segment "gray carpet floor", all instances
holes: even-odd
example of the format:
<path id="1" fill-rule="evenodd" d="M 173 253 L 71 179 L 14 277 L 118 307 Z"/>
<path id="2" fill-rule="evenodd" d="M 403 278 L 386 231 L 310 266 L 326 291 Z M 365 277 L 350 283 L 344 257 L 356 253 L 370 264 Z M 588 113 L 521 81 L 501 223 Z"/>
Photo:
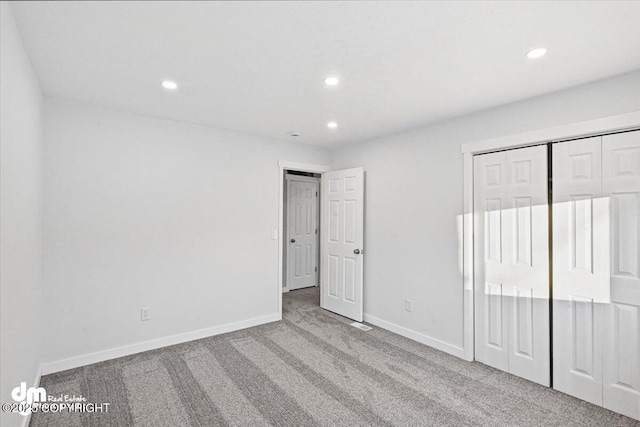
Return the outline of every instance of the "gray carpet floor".
<path id="1" fill-rule="evenodd" d="M 49 394 L 83 395 L 90 402 L 111 402 L 110 412 L 101 414 L 79 413 L 32 414 L 31 426 L 255 426 L 467 426 L 640 426 L 639 422 L 478 363 L 470 363 L 378 328 L 365 332 L 349 326 L 349 320 L 320 309 L 318 288 L 310 288 L 284 294 L 282 321 L 96 364 L 43 377 L 41 383 Z"/>

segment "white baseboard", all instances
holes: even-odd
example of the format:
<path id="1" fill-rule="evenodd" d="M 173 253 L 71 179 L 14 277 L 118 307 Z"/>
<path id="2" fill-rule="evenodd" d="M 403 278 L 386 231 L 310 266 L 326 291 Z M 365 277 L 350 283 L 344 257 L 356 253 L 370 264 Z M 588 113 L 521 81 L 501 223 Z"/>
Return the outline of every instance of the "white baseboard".
<path id="1" fill-rule="evenodd" d="M 464 348 L 453 345 L 429 336 L 425 335 L 404 327 L 381 319 L 365 313 L 364 316 L 364 321 L 402 336 L 442 351 L 460 358 L 466 360 Z"/>
<path id="2" fill-rule="evenodd" d="M 264 316 L 233 323 L 198 330 L 185 333 L 142 342 L 124 346 L 78 356 L 42 364 L 41 369 L 41 374 L 45 375 L 79 367 L 146 351 L 195 340 L 230 332 L 280 320 L 283 318 L 280 313 Z"/>
<path id="3" fill-rule="evenodd" d="M 39 387 L 42 374 L 42 368 L 39 368 L 36 374 L 36 376 L 33 383 L 32 383 L 35 388 Z M 24 416 L 21 425 L 23 427 L 28 427 L 30 423 L 31 415 L 33 414 L 29 413 L 28 415 Z"/>

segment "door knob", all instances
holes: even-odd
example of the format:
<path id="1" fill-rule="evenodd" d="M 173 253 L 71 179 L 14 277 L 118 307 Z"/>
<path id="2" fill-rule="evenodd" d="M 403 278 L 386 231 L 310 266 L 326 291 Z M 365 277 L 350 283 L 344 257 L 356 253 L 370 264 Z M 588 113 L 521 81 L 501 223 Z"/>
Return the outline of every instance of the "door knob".
<path id="1" fill-rule="evenodd" d="M 290 241 L 291 243 L 295 243 L 296 241 L 296 240 L 292 238 Z"/>
<path id="2" fill-rule="evenodd" d="M 357 255 L 361 253 L 362 252 L 358 249 L 356 249 L 352 252 Z"/>

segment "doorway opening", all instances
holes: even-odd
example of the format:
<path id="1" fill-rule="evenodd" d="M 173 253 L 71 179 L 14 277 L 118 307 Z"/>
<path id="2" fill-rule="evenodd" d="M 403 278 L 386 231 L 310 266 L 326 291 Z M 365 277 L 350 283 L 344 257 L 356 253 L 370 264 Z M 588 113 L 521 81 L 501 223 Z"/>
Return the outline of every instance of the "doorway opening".
<path id="1" fill-rule="evenodd" d="M 329 167 L 280 161 L 279 231 L 272 234 L 279 242 L 278 277 L 278 311 L 283 314 L 283 296 L 310 289 L 320 293 L 319 307 L 358 322 L 363 321 L 364 171 L 362 167 L 333 171 Z"/>
<path id="2" fill-rule="evenodd" d="M 283 281 L 283 293 L 312 287 L 319 287 L 320 235 L 320 174 L 286 169 L 284 178 L 283 235 L 284 244 Z"/>
<path id="3" fill-rule="evenodd" d="M 330 170 L 330 166 L 307 164 L 280 160 L 279 165 L 279 186 L 280 190 L 279 211 L 279 229 L 277 234 L 279 243 L 278 256 L 278 289 L 277 297 L 278 311 L 282 316 L 284 296 L 290 295 L 289 278 L 289 254 L 290 250 L 295 253 L 295 244 L 301 242 L 298 238 L 289 236 L 290 230 L 288 223 L 291 216 L 289 212 L 289 186 L 294 185 L 296 197 L 299 189 L 302 194 L 307 182 L 311 184 L 317 180 L 317 190 L 312 190 L 316 201 L 315 212 L 315 225 L 312 225 L 313 236 L 317 236 L 315 249 L 316 257 L 310 252 L 311 262 L 307 263 L 313 270 L 313 279 L 308 277 L 304 280 L 299 279 L 296 285 L 297 295 L 308 293 L 318 293 L 320 289 L 321 270 L 320 265 L 320 191 L 322 174 Z M 301 263 L 308 260 L 300 258 L 299 273 L 306 272 L 305 266 Z M 300 203 L 300 214 L 305 213 L 305 218 L 300 218 L 306 220 L 306 205 Z M 314 281 L 309 287 L 300 286 L 300 283 L 305 284 L 305 282 Z M 311 206 L 311 215 L 313 218 L 313 207 Z M 304 248 L 299 248 L 301 256 Z M 295 264 L 291 266 L 294 270 L 295 275 Z M 319 300 L 313 305 L 319 305 Z M 292 244 L 291 239 L 297 240 Z M 315 191 L 319 193 L 315 198 Z M 319 230 L 315 235 L 315 228 Z M 314 271 L 317 266 L 318 272 Z M 316 297 L 312 297 L 314 302 Z M 301 229 L 303 221 L 300 225 Z"/>

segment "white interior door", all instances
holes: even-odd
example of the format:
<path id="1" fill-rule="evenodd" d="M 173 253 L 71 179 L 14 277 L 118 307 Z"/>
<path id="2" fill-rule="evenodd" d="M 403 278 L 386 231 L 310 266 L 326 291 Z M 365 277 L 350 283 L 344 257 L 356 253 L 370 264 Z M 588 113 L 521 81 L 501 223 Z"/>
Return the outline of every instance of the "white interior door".
<path id="1" fill-rule="evenodd" d="M 509 371 L 508 356 L 508 308 L 504 296 L 504 285 L 509 277 L 508 264 L 505 256 L 508 249 L 504 246 L 510 242 L 505 234 L 508 207 L 506 151 L 474 157 L 474 210 L 475 224 L 474 228 L 475 260 L 475 355 L 476 360 L 504 371 Z"/>
<path id="2" fill-rule="evenodd" d="M 553 312 L 554 388 L 598 405 L 602 405 L 602 349 L 603 305 L 609 301 L 609 227 L 608 202 L 602 196 L 601 151 L 601 136 L 574 141 L 553 144 Z"/>
<path id="3" fill-rule="evenodd" d="M 510 228 L 507 232 L 512 246 L 510 247 L 509 290 L 512 302 L 509 333 L 509 372 L 513 374 L 547 386 L 551 385 L 550 366 L 550 338 L 549 219 L 548 192 L 548 158 L 546 145 L 507 151 L 507 173 L 511 215 Z"/>
<path id="4" fill-rule="evenodd" d="M 476 333 L 475 348 L 476 360 L 544 385 L 550 385 L 549 276 L 547 146 L 539 146 L 475 156 L 474 187 L 476 285 Z"/>
<path id="5" fill-rule="evenodd" d="M 324 173 L 322 177 L 321 230 L 322 264 L 321 285 L 321 307 L 357 321 L 363 321 L 363 249 L 364 227 L 364 172 L 363 167 Z"/>
<path id="6" fill-rule="evenodd" d="M 640 131 L 604 136 L 602 140 L 602 163 L 603 197 L 608 198 L 610 206 L 610 301 L 604 310 L 603 371 L 603 406 L 612 410 L 640 420 L 640 209 Z"/>
<path id="7" fill-rule="evenodd" d="M 318 285 L 317 261 L 318 232 L 317 221 L 318 189 L 318 180 L 307 179 L 296 177 L 287 178 L 287 202 L 287 289 L 292 290 Z"/>

